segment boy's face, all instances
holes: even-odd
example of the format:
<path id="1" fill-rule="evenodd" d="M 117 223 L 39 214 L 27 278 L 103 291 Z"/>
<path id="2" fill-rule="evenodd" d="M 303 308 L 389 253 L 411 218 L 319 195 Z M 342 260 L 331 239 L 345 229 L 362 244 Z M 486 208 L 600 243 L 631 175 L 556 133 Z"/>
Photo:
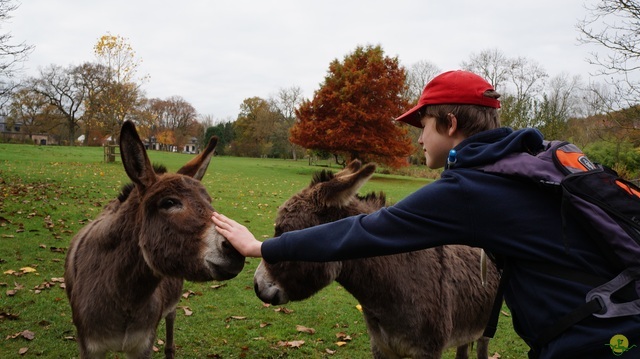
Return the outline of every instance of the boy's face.
<path id="1" fill-rule="evenodd" d="M 431 116 L 426 116 L 421 119 L 421 123 L 423 127 L 422 132 L 419 138 L 419 142 L 423 149 L 426 160 L 426 164 L 429 168 L 434 169 L 440 168 L 444 166 L 449 152 L 458 142 L 450 133 L 452 129 L 450 128 L 442 133 L 438 132 L 436 128 L 436 118 Z"/>

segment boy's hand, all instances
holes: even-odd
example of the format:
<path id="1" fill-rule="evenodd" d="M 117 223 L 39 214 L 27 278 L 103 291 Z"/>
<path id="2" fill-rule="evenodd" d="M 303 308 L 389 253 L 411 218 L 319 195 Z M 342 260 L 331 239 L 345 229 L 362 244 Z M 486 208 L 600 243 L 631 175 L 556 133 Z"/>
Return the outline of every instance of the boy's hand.
<path id="1" fill-rule="evenodd" d="M 219 213 L 213 212 L 212 219 L 215 225 L 215 229 L 231 243 L 237 251 L 246 257 L 261 257 L 261 247 L 262 243 L 256 239 L 246 227 L 231 219 Z"/>

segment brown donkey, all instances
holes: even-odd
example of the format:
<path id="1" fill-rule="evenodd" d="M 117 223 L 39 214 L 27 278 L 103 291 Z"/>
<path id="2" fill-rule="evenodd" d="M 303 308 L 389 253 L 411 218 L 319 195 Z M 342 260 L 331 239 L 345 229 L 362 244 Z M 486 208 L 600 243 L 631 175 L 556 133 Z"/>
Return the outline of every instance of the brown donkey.
<path id="1" fill-rule="evenodd" d="M 204 175 L 213 154 L 217 139 L 213 138 L 206 149 L 180 169 L 177 174 L 155 172 L 133 124 L 125 121 L 120 134 L 120 148 L 123 165 L 133 184 L 125 187 L 119 197 L 108 204 L 97 218 L 79 231 L 71 242 L 65 264 L 66 291 L 71 305 L 73 322 L 77 329 L 77 339 L 81 358 L 103 358 L 108 351 L 125 352 L 128 358 L 150 358 L 159 320 L 166 318 L 166 358 L 174 358 L 173 328 L 176 306 L 180 298 L 184 279 L 195 281 L 222 280 L 233 278 L 242 270 L 245 260 L 215 229 L 210 219 L 213 209 L 209 195 L 200 181 Z"/>
<path id="2" fill-rule="evenodd" d="M 481 336 L 489 317 L 499 280 L 496 268 L 489 264 L 486 286 L 481 285 L 480 266 L 480 249 L 461 246 L 445 246 L 403 254 L 325 263 L 305 262 L 260 263 L 254 277 L 255 292 L 262 301 L 277 305 L 309 298 L 335 280 L 357 299 L 362 307 L 370 338 L 373 358 L 409 358 L 431 359 L 440 358 L 444 349 L 457 346 L 456 359 L 468 358 L 469 344 L 478 339 L 477 358 L 488 358 L 488 339 Z M 294 195 L 279 208 L 276 223 L 275 235 L 324 223 L 360 213 L 370 213 L 386 205 L 384 195 L 373 193 L 361 198 L 356 192 L 375 172 L 375 164 L 361 165 L 359 161 L 354 161 L 344 170 L 334 175 L 326 171 L 316 174 L 309 187 Z M 332 238 L 317 238 L 328 242 Z"/>

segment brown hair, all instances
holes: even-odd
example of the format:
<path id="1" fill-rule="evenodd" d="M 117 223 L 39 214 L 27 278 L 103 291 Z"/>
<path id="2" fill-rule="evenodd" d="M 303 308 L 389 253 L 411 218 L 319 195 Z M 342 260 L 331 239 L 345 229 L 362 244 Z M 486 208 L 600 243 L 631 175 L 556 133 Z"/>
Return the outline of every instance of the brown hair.
<path id="1" fill-rule="evenodd" d="M 500 123 L 498 109 L 490 107 L 476 105 L 454 104 L 441 104 L 437 105 L 428 105 L 421 109 L 421 117 L 428 116 L 436 118 L 436 130 L 441 133 L 447 130 L 450 125 L 449 114 L 456 115 L 458 130 L 462 132 L 467 137 L 480 132 L 500 127 Z M 484 93 L 484 96 L 496 99 L 500 98 L 500 94 L 495 91 L 489 90 Z"/>

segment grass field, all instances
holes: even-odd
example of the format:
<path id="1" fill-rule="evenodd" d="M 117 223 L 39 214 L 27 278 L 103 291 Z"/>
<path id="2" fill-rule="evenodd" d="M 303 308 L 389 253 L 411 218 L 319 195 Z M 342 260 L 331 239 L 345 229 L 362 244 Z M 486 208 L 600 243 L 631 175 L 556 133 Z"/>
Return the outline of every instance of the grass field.
<path id="1" fill-rule="evenodd" d="M 0 358 L 38 357 L 43 358 L 73 358 L 78 356 L 69 306 L 60 282 L 66 250 L 73 235 L 85 224 L 96 216 L 108 202 L 117 196 L 122 185 L 129 181 L 120 162 L 104 164 L 102 148 L 37 146 L 0 144 Z M 248 259 L 244 270 L 237 278 L 224 282 L 196 283 L 186 282 L 176 322 L 177 356 L 181 358 L 370 358 L 369 341 L 362 316 L 356 307 L 357 300 L 335 283 L 308 300 L 276 307 L 263 305 L 254 294 L 252 277 L 259 260 Z M 309 166 L 306 160 L 294 161 L 224 157 L 214 157 L 203 181 L 217 210 L 245 224 L 257 237 L 266 238 L 273 234 L 273 223 L 277 207 L 293 194 L 308 184 L 314 172 L 325 167 Z M 389 199 L 395 202 L 427 183 L 426 179 L 376 174 L 361 192 L 384 191 Z M 526 358 L 526 347 L 512 330 L 510 319 L 503 316 L 495 339 L 490 344 L 490 354 L 498 353 L 501 358 Z M 173 172 L 193 156 L 152 151 L 148 153 L 152 161 L 164 164 Z M 163 343 L 159 341 L 154 358 L 163 358 Z M 297 331 L 297 324 L 316 330 L 314 334 Z M 294 341 L 305 341 L 296 347 L 285 344 Z M 454 352 L 449 350 L 444 358 L 454 358 Z M 157 339 L 164 339 L 162 324 Z M 346 334 L 351 340 L 343 340 Z"/>

